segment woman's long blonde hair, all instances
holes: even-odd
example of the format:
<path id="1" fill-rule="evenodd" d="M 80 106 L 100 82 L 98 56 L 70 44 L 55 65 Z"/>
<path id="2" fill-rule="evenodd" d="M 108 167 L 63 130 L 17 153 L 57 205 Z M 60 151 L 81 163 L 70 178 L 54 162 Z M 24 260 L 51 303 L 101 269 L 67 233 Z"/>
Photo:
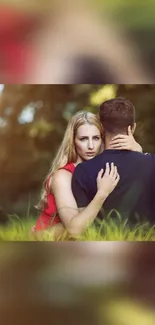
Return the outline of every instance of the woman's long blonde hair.
<path id="1" fill-rule="evenodd" d="M 42 210 L 47 202 L 47 195 L 49 194 L 48 190 L 46 186 L 46 183 L 50 176 L 60 168 L 64 167 L 66 164 L 71 163 L 75 163 L 77 160 L 77 154 L 75 144 L 75 139 L 76 133 L 79 127 L 85 124 L 89 124 L 94 125 L 98 128 L 101 134 L 101 137 L 103 137 L 103 128 L 102 124 L 101 124 L 98 116 L 90 112 L 84 111 L 79 111 L 73 116 L 69 122 L 65 132 L 63 140 L 59 148 L 55 158 L 53 161 L 52 165 L 44 181 L 39 204 L 35 207 Z"/>

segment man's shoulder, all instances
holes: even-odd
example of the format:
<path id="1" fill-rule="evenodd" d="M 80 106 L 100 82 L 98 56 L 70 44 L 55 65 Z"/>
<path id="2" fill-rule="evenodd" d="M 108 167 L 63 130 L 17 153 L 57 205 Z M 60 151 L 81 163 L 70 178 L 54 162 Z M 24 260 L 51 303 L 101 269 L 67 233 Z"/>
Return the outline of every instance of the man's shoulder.
<path id="1" fill-rule="evenodd" d="M 80 174 L 87 171 L 88 169 L 89 164 L 87 163 L 90 161 L 85 161 L 80 163 L 75 167 L 75 168 L 73 176 L 75 176 L 75 175 L 80 173 Z"/>
<path id="2" fill-rule="evenodd" d="M 150 153 L 146 152 L 147 153 L 139 153 L 141 156 L 142 157 L 145 159 L 150 159 L 155 160 L 155 154 L 154 153 Z"/>
<path id="3" fill-rule="evenodd" d="M 89 174 L 92 170 L 93 172 L 99 168 L 101 163 L 102 162 L 107 161 L 109 157 L 110 159 L 112 155 L 108 155 L 108 152 L 103 152 L 90 160 L 86 161 L 83 162 L 77 165 L 74 172 L 74 175 L 78 175 Z M 131 157 L 134 159 L 137 157 L 139 157 L 138 162 L 139 160 L 147 164 L 147 162 L 153 162 L 151 163 L 155 164 L 155 154 L 151 153 L 143 153 L 131 151 L 130 150 L 129 157 Z M 131 156 L 130 155 L 131 153 Z M 130 158 L 129 159 L 130 161 Z"/>
<path id="4" fill-rule="evenodd" d="M 83 162 L 77 165 L 77 168 L 76 166 L 75 171 L 86 171 L 84 172 L 91 170 L 89 169 L 94 168 L 95 165 L 96 167 L 102 158 L 103 153 L 102 153 L 91 159 Z"/>
<path id="5" fill-rule="evenodd" d="M 147 152 L 145 153 L 133 152 L 133 157 L 132 161 L 133 161 L 141 163 L 146 166 L 146 168 L 148 167 L 149 169 L 152 165 L 153 169 L 155 166 L 155 154 Z M 137 160 L 136 158 L 137 156 Z"/>
<path id="6" fill-rule="evenodd" d="M 143 160 L 155 160 L 155 154 L 154 153 L 144 152 L 130 151 L 131 158 L 132 157 L 138 157 Z"/>

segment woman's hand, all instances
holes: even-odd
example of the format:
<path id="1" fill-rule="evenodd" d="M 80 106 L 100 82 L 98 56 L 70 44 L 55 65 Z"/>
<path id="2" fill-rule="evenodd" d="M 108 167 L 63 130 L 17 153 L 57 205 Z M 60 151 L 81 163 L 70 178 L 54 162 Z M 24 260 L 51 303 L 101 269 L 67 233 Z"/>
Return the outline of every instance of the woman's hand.
<path id="1" fill-rule="evenodd" d="M 120 179 L 120 177 L 118 173 L 117 168 L 114 164 L 115 163 L 111 163 L 111 169 L 109 163 L 106 163 L 106 167 L 104 175 L 103 174 L 104 170 L 102 168 L 98 174 L 97 179 L 97 183 L 98 195 L 102 198 L 104 199 L 107 198 L 110 193 L 114 190 Z"/>
<path id="2" fill-rule="evenodd" d="M 142 148 L 135 140 L 132 133 L 131 126 L 129 126 L 128 129 L 128 135 L 122 135 L 120 134 L 116 136 L 113 138 L 112 139 L 110 143 L 110 148 L 113 149 L 126 150 L 130 150 L 140 152 L 142 152 Z"/>

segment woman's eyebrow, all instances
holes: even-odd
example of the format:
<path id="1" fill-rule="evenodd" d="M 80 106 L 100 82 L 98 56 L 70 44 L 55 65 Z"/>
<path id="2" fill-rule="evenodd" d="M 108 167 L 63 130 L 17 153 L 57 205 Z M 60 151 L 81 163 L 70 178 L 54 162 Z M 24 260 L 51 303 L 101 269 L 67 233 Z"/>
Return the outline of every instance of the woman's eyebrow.
<path id="1" fill-rule="evenodd" d="M 78 137 L 82 138 L 88 138 L 90 136 L 82 135 Z M 99 137 L 101 135 L 97 134 L 95 135 L 91 136 L 93 137 Z"/>

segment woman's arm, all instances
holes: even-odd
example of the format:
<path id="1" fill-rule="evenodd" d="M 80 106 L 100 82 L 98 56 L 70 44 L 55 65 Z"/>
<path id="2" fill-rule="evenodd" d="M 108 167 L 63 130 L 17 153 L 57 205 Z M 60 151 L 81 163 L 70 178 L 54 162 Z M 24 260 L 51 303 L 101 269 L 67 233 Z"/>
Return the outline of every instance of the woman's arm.
<path id="1" fill-rule="evenodd" d="M 107 162 L 106 169 L 103 176 L 103 168 L 99 173 L 97 179 L 97 186 L 98 190 L 95 196 L 88 206 L 81 211 L 80 212 L 78 208 L 72 192 L 71 186 L 71 182 L 72 176 L 70 173 L 65 170 L 58 170 L 52 178 L 51 185 L 51 189 L 54 195 L 56 201 L 57 209 L 60 218 L 64 226 L 70 235 L 75 236 L 79 235 L 93 222 L 101 208 L 108 195 L 113 191 L 117 184 L 119 180 L 119 176 L 117 170 L 117 166 L 116 168 L 112 162 L 111 166 L 111 170 Z"/>

